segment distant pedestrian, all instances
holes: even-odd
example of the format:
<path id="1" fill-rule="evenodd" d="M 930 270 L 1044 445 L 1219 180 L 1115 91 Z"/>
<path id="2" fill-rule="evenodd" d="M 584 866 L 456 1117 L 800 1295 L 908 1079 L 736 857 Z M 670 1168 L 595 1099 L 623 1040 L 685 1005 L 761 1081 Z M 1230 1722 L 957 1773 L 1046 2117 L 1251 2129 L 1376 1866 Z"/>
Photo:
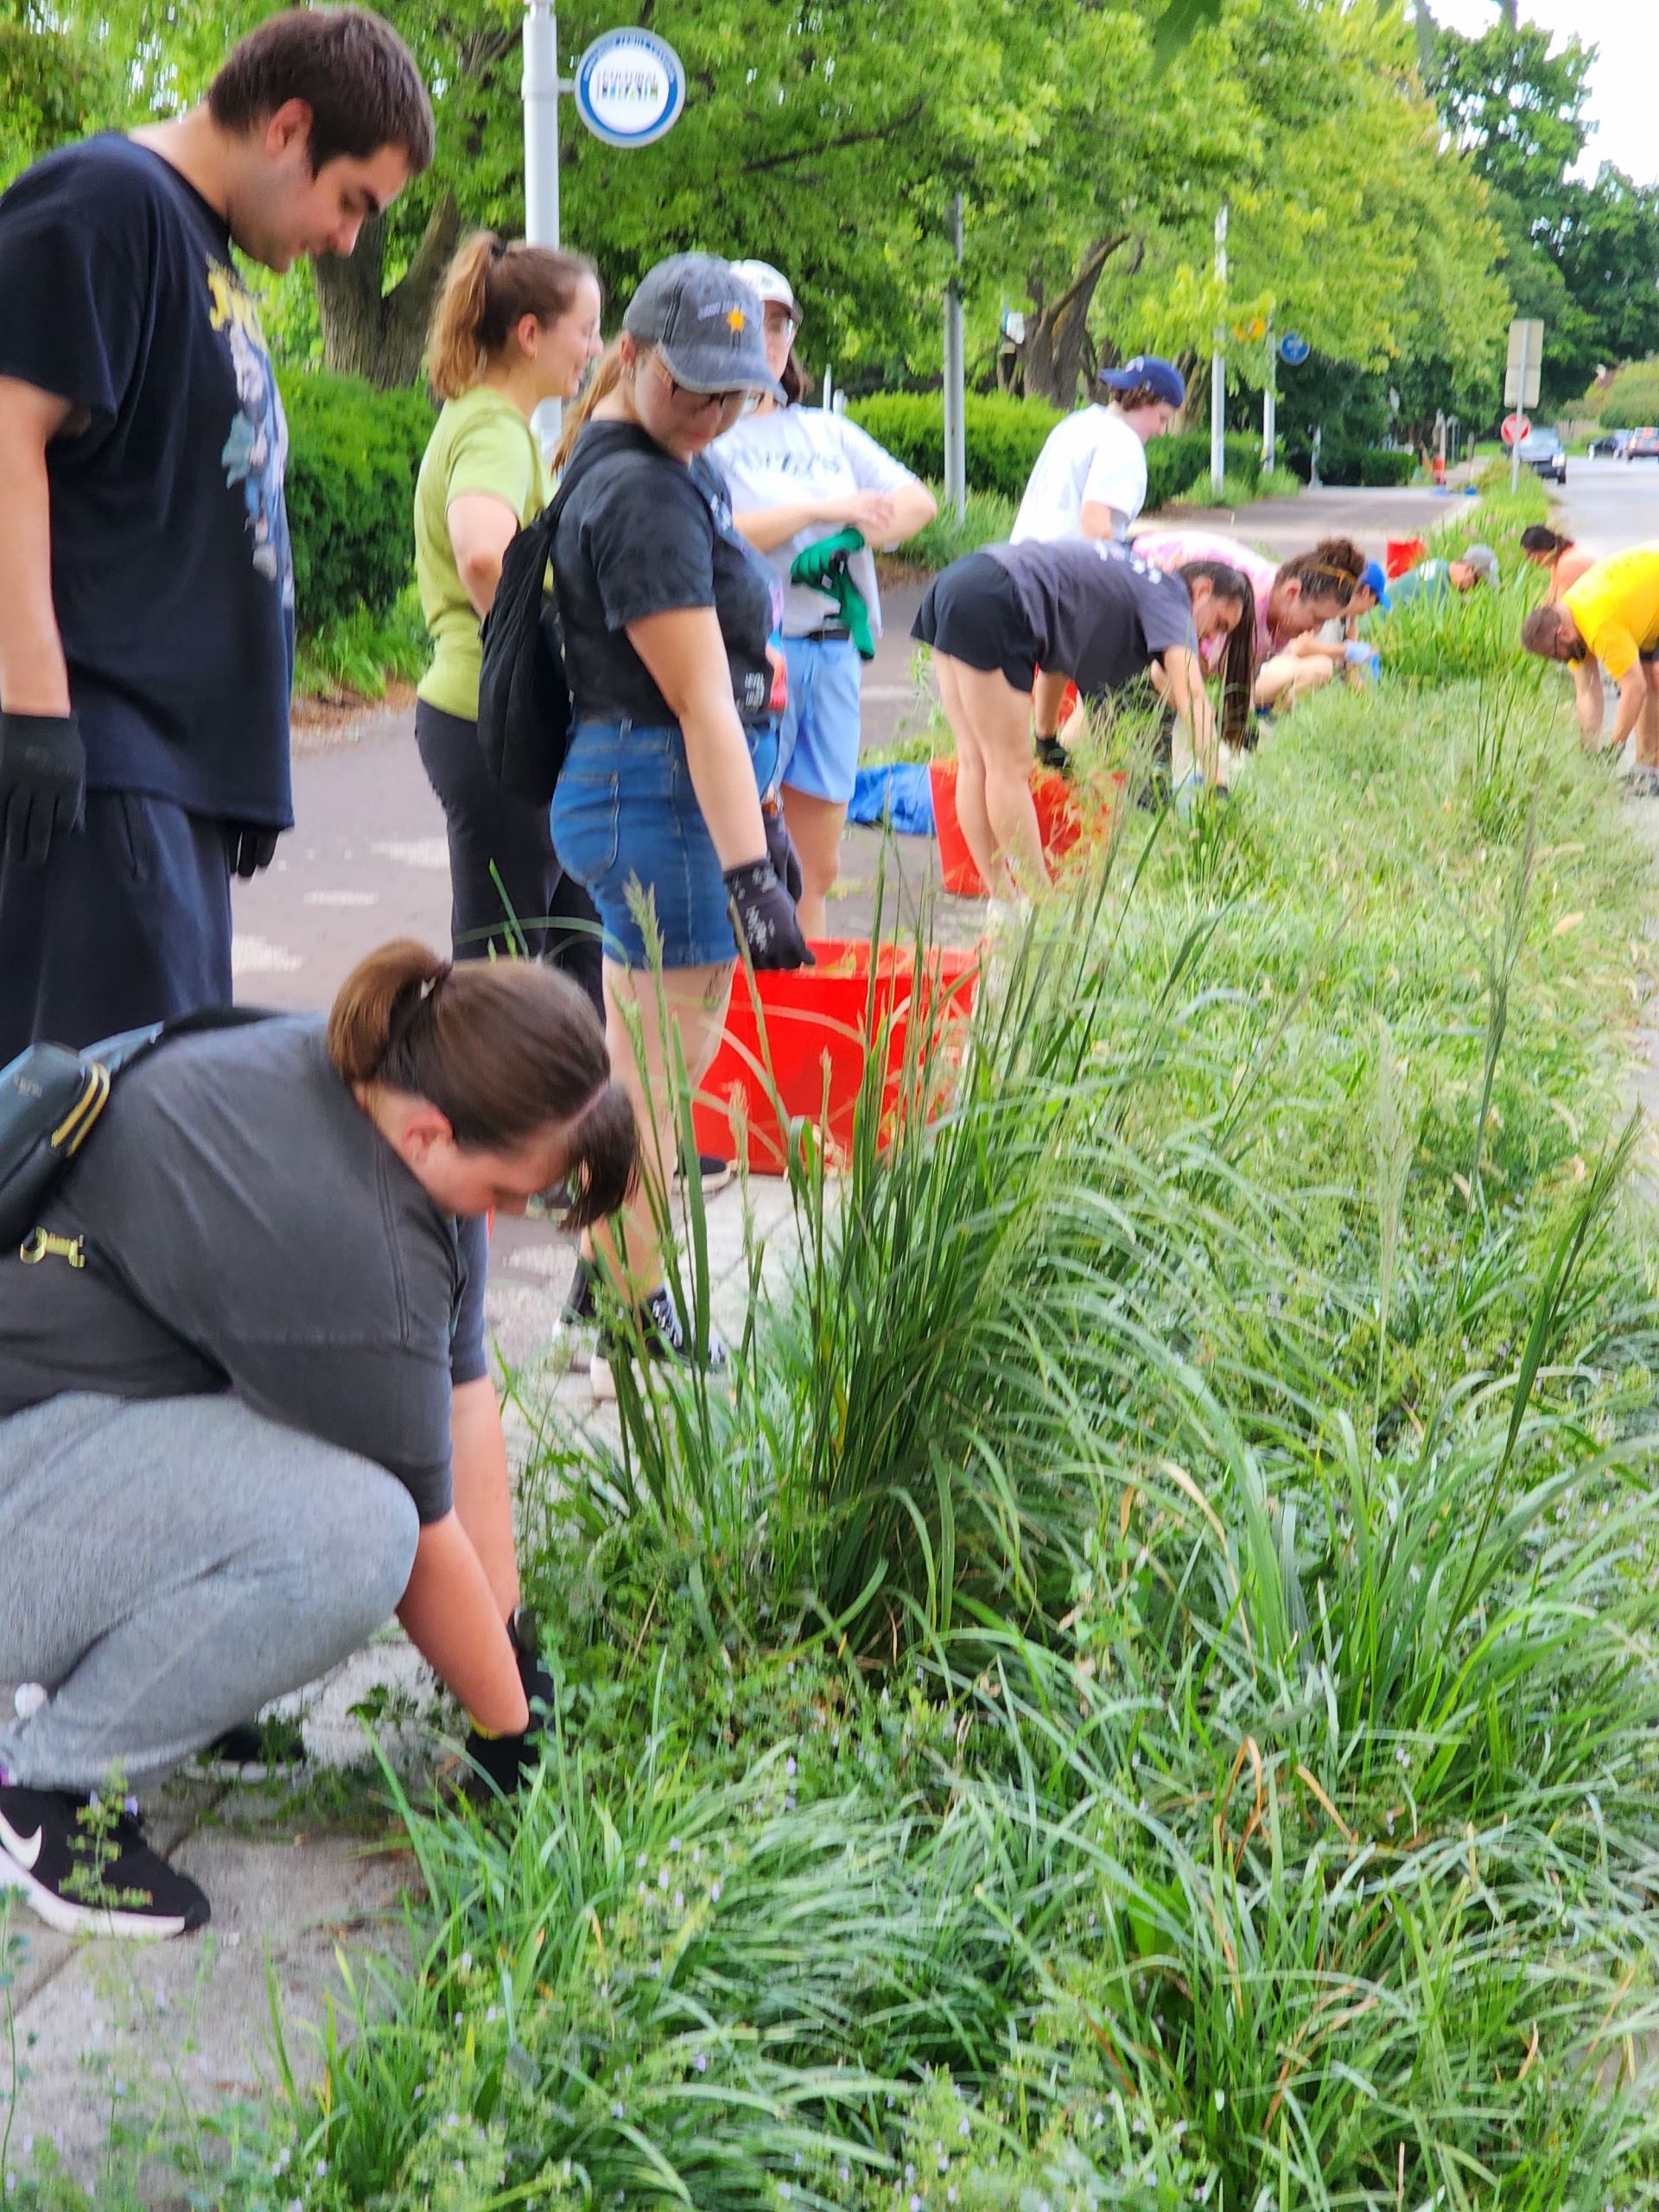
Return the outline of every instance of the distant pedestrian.
<path id="1" fill-rule="evenodd" d="M 786 396 L 780 404 L 766 394 L 709 448 L 728 482 L 736 527 L 770 563 L 785 594 L 782 628 L 789 688 L 780 732 L 779 775 L 785 819 L 802 868 L 801 923 L 808 937 L 827 934 L 826 899 L 839 874 L 841 836 L 855 777 L 860 745 L 861 657 L 869 658 L 881 632 L 880 595 L 872 547 L 895 545 L 925 526 L 938 513 L 932 492 L 852 421 L 804 403 L 807 383 L 793 346 L 802 313 L 788 280 L 765 262 L 746 261 L 734 265 L 763 302 L 767 363 Z M 817 582 L 801 577 L 816 551 L 830 556 Z"/>
<path id="2" fill-rule="evenodd" d="M 287 432 L 269 355 L 232 248 L 280 273 L 302 254 L 350 253 L 364 221 L 385 208 L 434 150 L 431 109 L 410 54 L 388 25 L 365 10 L 296 9 L 269 17 L 231 51 L 200 105 L 180 119 L 57 150 L 17 179 L 0 204 L 0 1064 L 38 1038 L 73 1046 L 232 995 L 230 878 L 263 868 L 291 818 L 289 752 L 295 601 L 283 483 Z"/>
<path id="3" fill-rule="evenodd" d="M 1531 525 L 1522 533 L 1520 546 L 1529 564 L 1544 569 L 1548 579 L 1544 604 L 1555 603 L 1595 565 L 1592 556 L 1580 550 L 1573 540 L 1545 525 Z M 1592 750 L 1600 747 L 1605 720 L 1605 700 L 1599 661 L 1589 654 L 1570 665 L 1576 709 L 1585 744 Z"/>
<path id="4" fill-rule="evenodd" d="M 1108 397 L 1066 417 L 1049 434 L 1033 470 L 1012 531 L 1012 543 L 1075 538 L 1124 538 L 1145 505 L 1147 489 L 1147 442 L 1167 431 L 1186 397 L 1184 380 L 1173 365 L 1156 356 L 1138 354 L 1118 368 L 1099 371 L 1097 383 Z"/>
<path id="5" fill-rule="evenodd" d="M 634 1313 L 632 1330 L 601 1329 L 591 1372 L 596 1396 L 614 1394 L 616 1365 L 639 1345 L 648 1359 L 723 1367 L 726 1351 L 714 1337 L 696 1344 L 666 1284 L 652 1207 L 664 1207 L 677 1149 L 673 1073 L 680 1065 L 695 1087 L 718 1048 L 741 934 L 756 968 L 792 968 L 810 962 L 792 899 L 775 867 L 760 796 L 775 779 L 779 675 L 770 647 L 781 597 L 769 567 L 734 529 L 726 482 L 706 449 L 754 391 L 782 393 L 766 359 L 760 300 L 718 257 L 681 254 L 655 266 L 637 289 L 569 461 L 553 558 L 575 721 L 551 810 L 556 850 L 592 894 L 604 925 L 607 1035 L 613 1064 L 632 1098 L 642 1135 L 644 1183 L 625 1214 L 600 1233 L 606 1256 Z M 775 850 L 787 875 L 786 837 Z"/>
<path id="6" fill-rule="evenodd" d="M 1533 610 L 1523 624 L 1521 640 L 1527 651 L 1572 666 L 1593 656 L 1619 687 L 1619 703 L 1609 746 L 1620 750 L 1633 734 L 1636 740 L 1635 766 L 1628 786 L 1634 796 L 1659 797 L 1659 542 L 1636 547 L 1590 568 L 1560 598 Z"/>
<path id="7" fill-rule="evenodd" d="M 580 254 L 499 238 L 480 232 L 456 255 L 433 316 L 428 373 L 444 404 L 419 471 L 414 509 L 416 576 L 435 656 L 418 688 L 415 731 L 423 764 L 445 811 L 450 863 L 454 952 L 461 959 L 518 951 L 550 960 L 580 983 L 603 1016 L 602 960 L 596 912 L 583 887 L 565 874 L 554 851 L 547 807 L 504 792 L 487 772 L 479 744 L 480 621 L 493 603 L 508 543 L 547 503 L 551 491 L 531 416 L 544 400 L 573 398 L 601 347 L 600 289 L 591 264 Z"/>
<path id="8" fill-rule="evenodd" d="M 1109 695 L 1154 669 L 1185 732 L 1200 781 L 1224 782 L 1218 741 L 1239 744 L 1249 710 L 1255 628 L 1252 587 L 1236 569 L 1219 562 L 1198 561 L 1171 575 L 1120 545 L 1072 542 L 994 546 L 963 557 L 934 580 L 924 599 L 912 634 L 931 646 L 942 699 L 957 749 L 957 813 L 982 880 L 994 897 L 1027 896 L 1049 881 L 1031 789 L 1033 712 L 1038 748 L 1053 741 L 1065 685 L 1073 681 L 1084 700 Z M 1226 641 L 1223 715 L 1218 732 L 1205 690 L 1199 648 L 1211 639 Z"/>

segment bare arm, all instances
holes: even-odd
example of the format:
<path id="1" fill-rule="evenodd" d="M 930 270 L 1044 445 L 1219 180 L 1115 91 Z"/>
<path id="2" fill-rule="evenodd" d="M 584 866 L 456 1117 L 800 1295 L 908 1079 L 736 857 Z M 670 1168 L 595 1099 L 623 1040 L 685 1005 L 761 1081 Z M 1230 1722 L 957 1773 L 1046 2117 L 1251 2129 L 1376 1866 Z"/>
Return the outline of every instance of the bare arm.
<path id="1" fill-rule="evenodd" d="M 519 1605 L 521 1592 L 516 1556 L 506 1446 L 494 1384 L 487 1376 L 452 1389 L 451 1427 L 454 1495 L 456 1514 L 488 1578 L 499 1618 L 507 1619 Z"/>
<path id="2" fill-rule="evenodd" d="M 529 1709 L 512 1642 L 484 1567 L 455 1510 L 420 1529 L 414 1565 L 397 1615 L 411 1640 L 474 1720 L 493 1735 L 518 1734 L 529 1726 Z"/>
<path id="3" fill-rule="evenodd" d="M 912 532 L 894 528 L 896 500 L 887 494 L 856 492 L 819 499 L 793 502 L 783 506 L 734 512 L 733 518 L 737 530 L 757 550 L 768 554 L 783 545 L 801 531 L 813 527 L 855 527 L 872 543 L 887 543 Z M 912 525 L 912 530 L 922 527 L 930 512 Z"/>
<path id="4" fill-rule="evenodd" d="M 1188 733 L 1197 768 L 1206 783 L 1219 783 L 1220 749 L 1214 715 L 1205 684 L 1203 669 L 1198 656 L 1187 647 L 1171 648 L 1162 658 L 1170 702 Z"/>
<path id="5" fill-rule="evenodd" d="M 901 486 L 889 495 L 893 510 L 892 527 L 888 535 L 871 542 L 893 546 L 906 541 L 930 524 L 938 517 L 938 503 L 930 488 L 918 480 Z"/>
<path id="6" fill-rule="evenodd" d="M 1111 539 L 1119 537 L 1128 527 L 1128 517 L 1124 512 L 1101 502 L 1086 499 L 1081 505 L 1079 527 L 1084 537 L 1091 539 Z"/>
<path id="7" fill-rule="evenodd" d="M 1593 748 L 1600 745 L 1605 719 L 1605 701 L 1599 664 L 1594 658 L 1588 658 L 1570 666 L 1576 706 L 1582 736 L 1586 746 Z"/>
<path id="8" fill-rule="evenodd" d="M 693 788 L 723 872 L 759 860 L 767 854 L 765 833 L 748 746 L 734 705 L 730 668 L 715 608 L 709 607 L 664 611 L 626 626 L 626 634 L 683 733 Z"/>
<path id="9" fill-rule="evenodd" d="M 1039 735 L 1051 736 L 1056 734 L 1061 704 L 1069 679 L 1065 674 L 1039 671 L 1033 689 L 1033 718 L 1035 729 Z"/>
<path id="10" fill-rule="evenodd" d="M 507 501 L 489 493 L 462 493 L 449 503 L 446 514 L 449 537 L 461 582 L 480 619 L 488 613 L 498 587 L 505 550 L 518 528 L 518 518 Z"/>
<path id="11" fill-rule="evenodd" d="M 1609 742 L 1611 747 L 1621 749 L 1635 729 L 1648 695 L 1648 686 L 1645 671 L 1638 660 L 1618 684 L 1619 699 L 1613 731 Z"/>
<path id="12" fill-rule="evenodd" d="M 71 403 L 16 379 L 0 378 L 0 512 L 6 518 L 0 531 L 0 704 L 15 713 L 63 716 L 71 709 L 67 673 L 51 593 L 49 495 L 45 449 L 72 416 Z"/>

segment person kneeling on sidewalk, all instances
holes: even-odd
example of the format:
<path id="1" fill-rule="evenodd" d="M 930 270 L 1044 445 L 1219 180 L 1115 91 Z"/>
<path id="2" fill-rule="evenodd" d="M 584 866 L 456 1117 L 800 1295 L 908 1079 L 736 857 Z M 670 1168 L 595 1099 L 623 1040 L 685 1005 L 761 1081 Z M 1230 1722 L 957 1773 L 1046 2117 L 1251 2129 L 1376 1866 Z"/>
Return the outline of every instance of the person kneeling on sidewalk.
<path id="1" fill-rule="evenodd" d="M 637 1171 L 633 1112 L 611 1072 L 600 1020 L 578 988 L 543 966 L 512 961 L 456 966 L 407 940 L 372 953 L 345 982 L 328 1019 L 279 1017 L 174 1037 L 127 1069 L 24 1249 L 0 1258 L 0 1678 L 43 1685 L 46 1701 L 0 1731 L 0 1878 L 57 1929 L 166 1936 L 205 1924 L 208 1899 L 149 1848 L 120 1789 L 149 1784 L 276 1697 L 315 1680 L 360 1647 L 392 1612 L 474 1723 L 468 1749 L 486 1782 L 510 1790 L 536 1758 L 533 1702 L 548 1687 L 522 1627 L 505 1446 L 484 1347 L 485 1218 L 563 1184 L 574 1193 L 573 1225 L 607 1217 L 627 1198 Z"/>

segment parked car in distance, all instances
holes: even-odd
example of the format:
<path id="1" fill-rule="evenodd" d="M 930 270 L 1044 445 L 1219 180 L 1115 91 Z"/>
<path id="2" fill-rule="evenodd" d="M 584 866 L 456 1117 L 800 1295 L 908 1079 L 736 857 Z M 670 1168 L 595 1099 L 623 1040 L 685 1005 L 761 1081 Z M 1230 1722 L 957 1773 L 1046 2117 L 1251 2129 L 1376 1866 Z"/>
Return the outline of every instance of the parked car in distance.
<path id="1" fill-rule="evenodd" d="M 1520 442 L 1518 449 L 1521 459 L 1542 477 L 1551 477 L 1559 483 L 1566 483 L 1567 454 L 1560 435 L 1552 429 L 1537 424 Z"/>
<path id="2" fill-rule="evenodd" d="M 1590 457 L 1604 457 L 1624 458 L 1632 433 L 1625 429 L 1616 429 L 1603 434 L 1590 443 L 1587 449 Z"/>
<path id="3" fill-rule="evenodd" d="M 1628 461 L 1641 458 L 1659 460 L 1659 428 L 1649 426 L 1636 429 L 1632 433 L 1625 448 L 1623 457 Z"/>

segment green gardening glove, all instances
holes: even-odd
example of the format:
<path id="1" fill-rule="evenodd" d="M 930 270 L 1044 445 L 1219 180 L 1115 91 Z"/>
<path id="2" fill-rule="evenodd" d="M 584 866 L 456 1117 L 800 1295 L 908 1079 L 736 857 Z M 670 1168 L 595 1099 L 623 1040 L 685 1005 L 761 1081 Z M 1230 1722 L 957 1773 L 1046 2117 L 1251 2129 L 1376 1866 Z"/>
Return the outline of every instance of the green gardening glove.
<path id="1" fill-rule="evenodd" d="M 874 658 L 874 644 L 867 602 L 848 571 L 849 556 L 862 549 L 866 541 L 856 529 L 848 526 L 801 550 L 791 563 L 791 582 L 822 591 L 835 600 L 840 617 L 861 658 L 868 661 Z"/>

